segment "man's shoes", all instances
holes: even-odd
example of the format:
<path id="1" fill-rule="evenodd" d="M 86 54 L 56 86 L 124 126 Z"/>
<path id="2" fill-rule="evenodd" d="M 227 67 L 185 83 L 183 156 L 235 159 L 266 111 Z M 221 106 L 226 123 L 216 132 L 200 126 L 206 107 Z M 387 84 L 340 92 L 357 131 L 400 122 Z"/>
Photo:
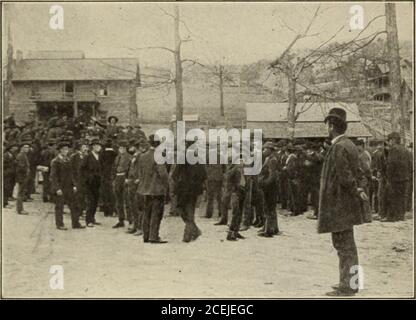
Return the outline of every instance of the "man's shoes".
<path id="1" fill-rule="evenodd" d="M 202 235 L 202 233 L 200 229 L 198 229 L 196 233 L 192 236 L 192 240 L 196 240 L 198 237 Z"/>
<path id="2" fill-rule="evenodd" d="M 164 240 L 159 239 L 157 240 L 149 240 L 150 243 L 155 244 L 164 244 L 169 242 Z"/>
<path id="3" fill-rule="evenodd" d="M 214 224 L 215 225 L 217 226 L 222 225 L 227 225 L 227 222 L 223 221 L 220 221 Z"/>
<path id="4" fill-rule="evenodd" d="M 254 226 L 257 228 L 263 228 L 264 227 L 264 223 L 262 222 L 260 222 L 256 225 Z"/>
<path id="5" fill-rule="evenodd" d="M 20 211 L 22 212 L 17 212 L 17 214 L 22 215 L 26 215 L 30 214 L 26 211 Z"/>
<path id="6" fill-rule="evenodd" d="M 93 224 L 96 225 L 100 225 L 102 224 L 96 221 L 94 221 Z"/>
<path id="7" fill-rule="evenodd" d="M 24 201 L 27 202 L 31 202 L 35 200 L 32 198 L 28 198 Z"/>
<path id="8" fill-rule="evenodd" d="M 90 228 L 94 227 L 94 224 L 91 222 L 87 224 L 87 227 L 91 227 Z"/>
<path id="9" fill-rule="evenodd" d="M 258 233 L 258 236 L 262 237 L 271 238 L 273 237 L 273 235 L 266 232 L 262 232 Z"/>
<path id="10" fill-rule="evenodd" d="M 8 201 L 16 201 L 16 198 L 12 197 L 10 197 L 9 196 Z"/>
<path id="11" fill-rule="evenodd" d="M 133 228 L 129 228 L 126 232 L 126 233 L 131 234 L 132 234 L 136 233 L 137 229 Z"/>
<path id="12" fill-rule="evenodd" d="M 329 292 L 328 292 L 324 295 L 332 297 L 345 296 L 354 296 L 357 292 L 358 294 L 358 290 L 348 289 L 340 289 L 339 287 L 333 291 Z"/>
<path id="13" fill-rule="evenodd" d="M 316 220 L 317 220 L 317 215 L 313 214 L 309 214 L 311 215 L 307 215 L 307 219 Z"/>
<path id="14" fill-rule="evenodd" d="M 231 241 L 237 241 L 238 239 L 235 234 L 234 232 L 228 232 L 226 240 Z"/>
<path id="15" fill-rule="evenodd" d="M 57 226 L 57 229 L 60 230 L 66 230 L 68 229 L 64 226 Z"/>
<path id="16" fill-rule="evenodd" d="M 125 226 L 123 221 L 120 221 L 111 228 L 120 228 Z"/>
<path id="17" fill-rule="evenodd" d="M 81 225 L 82 224 L 78 224 L 72 227 L 74 229 L 85 229 L 85 226 Z"/>
<path id="18" fill-rule="evenodd" d="M 388 218 L 383 218 L 379 220 L 382 222 L 395 222 L 395 220 Z"/>
<path id="19" fill-rule="evenodd" d="M 143 231 L 142 230 L 138 230 L 132 235 L 137 236 L 142 236 L 143 235 Z"/>

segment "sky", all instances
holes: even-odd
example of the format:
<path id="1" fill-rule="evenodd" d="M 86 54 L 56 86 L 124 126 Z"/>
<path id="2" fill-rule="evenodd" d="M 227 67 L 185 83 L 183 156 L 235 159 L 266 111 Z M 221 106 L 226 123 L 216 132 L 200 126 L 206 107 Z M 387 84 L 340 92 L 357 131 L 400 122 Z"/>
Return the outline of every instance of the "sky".
<path id="1" fill-rule="evenodd" d="M 13 48 L 22 50 L 24 54 L 29 50 L 81 50 L 85 52 L 86 57 L 134 57 L 139 59 L 141 65 L 157 65 L 170 68 L 173 64 L 173 57 L 170 52 L 161 50 L 135 50 L 150 46 L 161 46 L 173 48 L 173 19 L 168 14 L 173 13 L 173 3 L 58 3 L 22 3 L 6 4 L 4 24 L 10 20 Z M 192 40 L 182 44 L 182 58 L 196 59 L 203 63 L 215 63 L 242 64 L 251 63 L 259 60 L 276 58 L 292 40 L 296 31 L 305 29 L 319 3 L 246 3 L 179 3 L 181 18 L 180 30 L 182 38 L 188 38 Z M 353 38 L 359 31 L 349 29 L 349 22 L 352 16 L 350 9 L 352 5 L 361 5 L 364 10 L 364 26 L 375 16 L 384 15 L 384 3 L 339 3 L 323 3 L 320 8 L 321 13 L 313 23 L 310 32 L 313 36 L 303 39 L 297 43 L 299 48 L 313 48 L 329 38 L 340 28 L 344 26 L 343 30 L 333 39 L 340 41 Z M 400 40 L 413 40 L 413 5 L 409 3 L 396 3 L 398 31 Z M 64 10 L 64 30 L 52 30 L 49 26 L 50 15 L 49 10 L 52 4 L 61 4 Z M 383 16 L 375 21 L 363 35 L 386 28 Z"/>

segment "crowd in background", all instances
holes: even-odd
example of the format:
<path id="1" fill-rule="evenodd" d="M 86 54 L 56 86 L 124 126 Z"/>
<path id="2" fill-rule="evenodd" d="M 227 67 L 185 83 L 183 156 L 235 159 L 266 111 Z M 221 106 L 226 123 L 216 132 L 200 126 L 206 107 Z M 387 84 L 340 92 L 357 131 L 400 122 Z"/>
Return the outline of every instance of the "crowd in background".
<path id="1" fill-rule="evenodd" d="M 263 162 L 260 174 L 253 176 L 243 175 L 244 162 L 229 164 L 165 165 L 155 164 L 154 151 L 159 142 L 153 135 L 147 137 L 139 126 L 119 126 L 117 117 L 111 115 L 105 123 L 81 112 L 77 117 L 71 118 L 66 115 L 52 115 L 48 121 L 39 122 L 34 114 L 20 127 L 16 125 L 13 114 L 4 120 L 3 178 L 3 207 L 10 207 L 9 202 L 16 201 L 16 213 L 29 214 L 24 209 L 24 202 L 33 201 L 32 195 L 36 192 L 36 178 L 42 175 L 42 201 L 55 203 L 55 221 L 58 229 L 66 230 L 63 219 L 64 205 L 69 206 L 73 228 L 84 228 L 79 219 L 85 216 L 86 227 L 93 227 L 100 224 L 95 218 L 96 210 L 101 210 L 105 216 L 118 216 L 118 221 L 113 228 L 123 228 L 128 224 L 128 233 L 143 237 L 145 242 L 165 243 L 158 235 L 165 204 L 170 203 L 170 214 L 181 216 L 185 223 L 183 242 L 195 241 L 202 233 L 195 223 L 195 212 L 200 196 L 207 201 L 205 217 L 210 219 L 216 214 L 219 218 L 217 225 L 229 225 L 227 240 L 233 241 L 245 238 L 240 232 L 252 227 L 259 228 L 258 236 L 272 237 L 280 233 L 277 211 L 278 205 L 286 216 L 297 216 L 307 212 L 310 205 L 313 211 L 307 218 L 317 219 L 319 212 L 319 196 L 322 167 L 326 155 L 331 145 L 331 140 L 311 141 L 304 139 L 267 140 L 263 142 Z M 394 221 L 403 220 L 406 212 L 412 209 L 413 173 L 413 152 L 411 143 L 407 148 L 400 143 L 400 134 L 392 133 L 373 152 L 366 149 L 364 140 L 354 139 L 359 156 L 359 185 L 368 196 L 368 201 L 362 201 L 363 210 L 367 212 L 369 220 L 379 218 L 383 221 Z M 12 198 L 17 185 L 17 199 Z M 188 152 L 196 152 L 188 145 Z M 231 209 L 231 222 L 228 213 Z"/>

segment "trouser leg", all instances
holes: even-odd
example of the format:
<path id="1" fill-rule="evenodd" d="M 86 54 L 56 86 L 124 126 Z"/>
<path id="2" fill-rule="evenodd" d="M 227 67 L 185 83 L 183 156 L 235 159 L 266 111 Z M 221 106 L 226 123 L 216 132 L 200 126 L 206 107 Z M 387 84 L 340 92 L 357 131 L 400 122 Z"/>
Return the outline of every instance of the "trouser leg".
<path id="1" fill-rule="evenodd" d="M 120 222 L 123 222 L 125 219 L 124 198 L 124 190 L 125 180 L 124 176 L 116 176 L 115 180 L 114 181 L 114 192 L 116 200 L 116 209 L 118 216 Z"/>
<path id="2" fill-rule="evenodd" d="M 243 191 L 242 189 L 232 193 L 231 198 L 232 217 L 230 225 L 229 230 L 234 232 L 238 232 L 239 230 L 240 225 L 242 217 L 242 210 L 244 203 L 244 189 Z"/>
<path id="3" fill-rule="evenodd" d="M 341 289 L 358 289 L 351 286 L 352 283 L 351 278 L 357 274 L 354 271 L 354 266 L 358 267 L 358 255 L 356 245 L 354 239 L 354 234 L 353 229 L 349 229 L 341 232 L 332 233 L 332 239 L 333 245 L 337 252 L 339 259 L 339 285 Z"/>
<path id="4" fill-rule="evenodd" d="M 144 206 L 143 225 L 143 238 L 144 242 L 148 242 L 149 241 L 150 229 L 150 223 L 152 211 L 152 196 L 146 196 L 148 195 L 144 196 Z"/>
<path id="5" fill-rule="evenodd" d="M 163 216 L 164 200 L 164 196 L 153 196 L 152 199 L 151 208 L 150 225 L 149 240 L 151 241 L 155 241 L 159 239 L 159 234 L 160 226 Z"/>
<path id="6" fill-rule="evenodd" d="M 43 202 L 47 202 L 49 201 L 50 193 L 49 195 L 50 189 L 49 176 L 49 172 L 43 172 L 42 175 L 43 175 L 42 190 L 42 194 Z"/>
<path id="7" fill-rule="evenodd" d="M 220 222 L 226 224 L 227 224 L 228 220 L 228 209 L 230 204 L 231 198 L 231 193 L 230 191 L 226 191 L 223 196 L 221 202 L 221 215 Z"/>
<path id="8" fill-rule="evenodd" d="M 54 201 L 55 199 L 55 221 L 56 227 L 62 227 L 64 226 L 63 215 L 64 206 L 65 200 L 63 195 L 56 195 Z"/>
<path id="9" fill-rule="evenodd" d="M 16 206 L 17 213 L 21 213 L 24 210 L 23 205 L 24 200 L 26 196 L 26 181 L 23 181 L 18 183 L 17 195 Z"/>
<path id="10" fill-rule="evenodd" d="M 212 217 L 213 213 L 214 203 L 214 197 L 216 193 L 215 186 L 215 181 L 208 180 L 207 183 L 207 198 L 206 217 L 208 218 Z"/>

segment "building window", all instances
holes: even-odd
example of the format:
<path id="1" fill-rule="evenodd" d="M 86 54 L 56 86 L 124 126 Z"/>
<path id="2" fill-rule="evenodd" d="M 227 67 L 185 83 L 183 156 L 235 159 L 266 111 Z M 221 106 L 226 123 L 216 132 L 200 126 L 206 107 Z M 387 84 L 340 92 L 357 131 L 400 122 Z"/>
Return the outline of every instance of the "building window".
<path id="1" fill-rule="evenodd" d="M 35 97 L 39 95 L 39 84 L 37 83 L 32 83 L 31 86 L 31 97 Z"/>
<path id="2" fill-rule="evenodd" d="M 65 96 L 73 96 L 74 94 L 74 83 L 72 82 L 65 82 L 64 85 L 64 92 Z"/>
<path id="3" fill-rule="evenodd" d="M 107 86 L 101 86 L 98 91 L 98 95 L 101 96 L 108 96 L 108 90 Z"/>

